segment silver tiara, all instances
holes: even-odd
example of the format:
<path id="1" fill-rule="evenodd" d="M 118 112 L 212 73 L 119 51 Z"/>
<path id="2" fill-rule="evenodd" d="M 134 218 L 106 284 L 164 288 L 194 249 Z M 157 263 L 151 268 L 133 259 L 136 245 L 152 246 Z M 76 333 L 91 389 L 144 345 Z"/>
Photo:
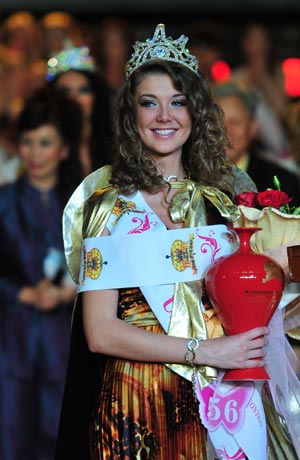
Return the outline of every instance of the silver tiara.
<path id="1" fill-rule="evenodd" d="M 52 55 L 48 60 L 47 64 L 46 81 L 52 81 L 56 77 L 62 73 L 72 70 L 95 72 L 97 67 L 93 58 L 90 54 L 89 48 L 85 45 L 78 47 L 74 47 L 70 40 L 65 40 L 63 49 L 59 52 Z"/>
<path id="2" fill-rule="evenodd" d="M 188 41 L 188 37 L 184 35 L 175 40 L 171 37 L 166 37 L 164 24 L 158 24 L 154 33 L 153 38 L 149 38 L 144 42 L 137 41 L 133 46 L 134 52 L 127 64 L 125 70 L 127 80 L 135 70 L 142 65 L 147 62 L 160 59 L 163 60 L 175 62 L 185 66 L 198 75 L 199 70 L 197 58 L 189 53 L 189 50 L 185 48 Z"/>

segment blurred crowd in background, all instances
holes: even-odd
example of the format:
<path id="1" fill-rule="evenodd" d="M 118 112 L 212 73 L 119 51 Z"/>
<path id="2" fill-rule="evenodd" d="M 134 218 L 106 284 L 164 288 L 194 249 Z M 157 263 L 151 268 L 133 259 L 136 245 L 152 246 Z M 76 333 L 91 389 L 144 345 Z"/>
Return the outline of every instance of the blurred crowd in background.
<path id="1" fill-rule="evenodd" d="M 67 39 L 74 47 L 87 46 L 97 65 L 97 72 L 108 86 L 112 108 L 114 96 L 124 79 L 124 66 L 131 53 L 131 44 L 145 34 L 142 25 L 124 18 L 108 17 L 90 23 L 66 12 L 54 11 L 38 17 L 28 11 L 19 11 L 11 14 L 2 21 L 0 28 L 0 160 L 1 167 L 0 183 L 13 179 L 15 169 L 19 166 L 15 136 L 14 125 L 26 98 L 30 97 L 36 90 L 46 85 L 47 60 L 54 54 L 65 48 Z M 199 60 L 200 68 L 208 77 L 212 85 L 233 80 L 253 92 L 256 99 L 256 116 L 258 124 L 257 138 L 261 143 L 265 154 L 272 160 L 281 162 L 284 166 L 299 174 L 300 150 L 300 47 L 298 55 L 290 56 L 288 46 L 284 57 L 281 48 L 279 53 L 270 29 L 262 23 L 254 21 L 241 26 L 238 33 L 234 34 L 229 41 L 225 35 L 226 31 L 220 22 L 212 20 L 191 21 L 186 23 L 186 33 L 189 37 L 189 49 Z M 172 24 L 167 25 L 171 35 L 176 36 L 176 27 Z M 93 166 L 86 166 L 85 171 L 89 173 Z M 106 111 L 109 107 L 102 107 L 102 112 Z M 180 30 L 185 28 L 180 24 Z"/>
<path id="2" fill-rule="evenodd" d="M 75 295 L 75 285 L 68 277 L 64 263 L 61 227 L 61 216 L 66 202 L 81 180 L 98 168 L 111 162 L 111 149 L 113 142 L 113 115 L 117 92 L 125 78 L 124 67 L 131 54 L 133 41 L 152 36 L 155 24 L 147 25 L 119 17 L 107 17 L 89 22 L 66 12 L 54 11 L 37 17 L 27 10 L 9 14 L 0 24 L 0 186 L 0 303 L 0 457 L 4 460 L 52 460 L 67 362 L 72 306 Z M 214 20 L 191 20 L 177 29 L 174 24 L 166 24 L 167 33 L 176 38 L 184 31 L 189 38 L 188 49 L 198 58 L 200 70 L 206 75 L 217 100 L 224 112 L 224 121 L 231 147 L 227 156 L 249 174 L 260 192 L 273 187 L 272 180 L 275 174 L 296 206 L 300 206 L 300 46 L 292 56 L 288 47 L 280 54 L 268 25 L 252 20 L 228 38 L 222 23 Z"/>

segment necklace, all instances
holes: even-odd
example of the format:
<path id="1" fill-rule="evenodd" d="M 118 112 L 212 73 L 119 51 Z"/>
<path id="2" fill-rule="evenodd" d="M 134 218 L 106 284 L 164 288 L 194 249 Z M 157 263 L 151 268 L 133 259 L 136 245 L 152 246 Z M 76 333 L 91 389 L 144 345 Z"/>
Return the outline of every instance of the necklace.
<path id="1" fill-rule="evenodd" d="M 174 181 L 178 181 L 178 179 L 179 181 L 178 176 L 174 175 L 171 175 L 167 177 L 163 177 L 163 180 L 167 182 L 171 182 L 172 180 Z"/>

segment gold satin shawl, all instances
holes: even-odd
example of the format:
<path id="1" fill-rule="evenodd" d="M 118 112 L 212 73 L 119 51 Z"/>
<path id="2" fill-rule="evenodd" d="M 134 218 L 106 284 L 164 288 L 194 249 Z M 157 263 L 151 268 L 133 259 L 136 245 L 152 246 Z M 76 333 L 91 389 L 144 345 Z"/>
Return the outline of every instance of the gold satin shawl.
<path id="1" fill-rule="evenodd" d="M 110 166 L 104 166 L 86 177 L 83 182 L 79 185 L 70 198 L 64 210 L 63 217 L 63 235 L 65 254 L 66 260 L 70 274 L 74 282 L 77 284 L 79 275 L 81 249 L 83 237 L 83 232 L 84 208 L 87 201 L 94 193 L 97 190 L 109 186 L 109 181 L 111 174 L 111 170 Z M 104 213 L 102 218 L 99 216 L 99 222 L 103 224 L 102 220 L 105 219 L 106 213 Z M 106 212 L 108 211 L 106 206 L 105 208 Z"/>

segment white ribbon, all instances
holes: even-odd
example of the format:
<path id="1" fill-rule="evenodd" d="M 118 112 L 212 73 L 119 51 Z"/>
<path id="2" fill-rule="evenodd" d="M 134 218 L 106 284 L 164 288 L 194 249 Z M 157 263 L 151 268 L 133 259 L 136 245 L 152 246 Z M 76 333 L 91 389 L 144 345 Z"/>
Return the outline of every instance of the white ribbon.
<path id="1" fill-rule="evenodd" d="M 154 239 L 153 233 L 87 238 L 83 242 L 78 290 L 79 292 L 98 289 L 108 289 L 143 286 L 150 286 L 203 279 L 205 268 L 218 257 L 230 254 L 231 248 L 228 229 L 223 225 L 210 226 L 166 231 L 156 230 Z"/>

